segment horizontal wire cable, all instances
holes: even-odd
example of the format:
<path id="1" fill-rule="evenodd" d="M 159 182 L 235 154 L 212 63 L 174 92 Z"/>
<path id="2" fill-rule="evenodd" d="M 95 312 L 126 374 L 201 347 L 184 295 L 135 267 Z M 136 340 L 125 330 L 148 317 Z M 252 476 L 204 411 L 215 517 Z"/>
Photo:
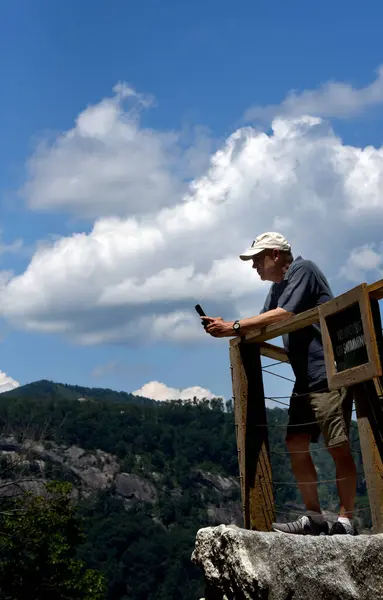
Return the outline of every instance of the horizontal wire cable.
<path id="1" fill-rule="evenodd" d="M 322 388 L 318 390 L 306 391 L 308 392 L 300 393 L 296 393 L 294 392 L 287 396 L 272 396 L 272 398 L 285 399 L 290 399 L 294 396 L 294 399 L 307 397 L 308 396 L 312 393 L 317 393 L 315 394 L 322 393 L 328 393 L 329 391 L 328 387 L 324 388 Z"/>
<path id="2" fill-rule="evenodd" d="M 287 516 L 294 514 L 302 516 L 309 516 L 303 511 L 296 511 L 292 510 L 287 512 L 288 511 L 283 511 L 279 509 L 272 509 L 266 508 L 265 510 L 269 512 L 276 512 L 279 514 L 284 514 Z M 352 512 L 353 514 L 361 512 L 370 511 L 370 507 L 367 507 L 359 509 L 354 509 Z M 326 512 L 336 512 L 334 511 L 330 511 L 326 510 Z M 325 518 L 325 514 L 322 513 Z"/>
<path id="3" fill-rule="evenodd" d="M 318 448 L 314 448 L 310 450 L 291 451 L 285 450 L 287 451 L 278 451 L 270 450 L 269 453 L 262 451 L 261 450 L 261 454 L 264 454 L 266 457 L 268 454 L 275 455 L 286 455 L 286 456 L 294 454 L 310 454 L 313 452 L 318 452 L 327 451 L 328 453 L 329 449 L 326 446 Z M 358 449 L 351 446 L 350 447 L 352 452 L 353 452 L 361 454 L 361 450 Z"/>
<path id="4" fill-rule="evenodd" d="M 324 479 L 311 482 L 299 481 L 290 482 L 286 481 L 278 482 L 280 481 L 272 481 L 273 486 L 274 485 L 292 485 L 297 486 L 301 484 L 310 485 L 314 485 L 328 483 L 334 483 L 340 481 L 344 481 L 350 479 L 349 475 L 348 477 L 339 478 L 331 479 Z M 363 476 L 364 478 L 364 473 L 360 472 L 356 472 L 357 477 L 358 476 Z"/>
<path id="5" fill-rule="evenodd" d="M 266 511 L 271 512 L 276 512 L 279 514 L 284 514 L 285 516 L 289 516 L 294 514 L 302 516 L 307 516 L 303 508 L 302 511 L 293 510 L 289 510 L 284 507 L 284 510 L 280 510 L 277 506 L 275 509 L 265 508 Z M 357 508 L 353 510 L 353 514 L 361 512 L 370 511 L 370 507 L 365 507 L 363 508 Z M 335 512 L 333 511 L 325 511 L 328 512 Z M 324 517 L 326 516 L 322 513 Z"/>
<path id="6" fill-rule="evenodd" d="M 294 427 L 298 427 L 312 425 L 316 425 L 320 423 L 326 422 L 328 419 L 324 419 L 320 420 L 295 424 L 290 424 L 286 423 L 282 425 L 264 423 L 266 424 L 259 424 L 253 425 L 254 428 L 261 427 L 279 428 Z M 351 422 L 350 426 L 358 427 L 357 423 L 355 423 Z"/>
<path id="7" fill-rule="evenodd" d="M 287 396 L 274 396 L 268 397 L 270 396 L 265 396 L 265 399 L 291 399 L 292 394 L 291 396 L 291 394 Z"/>
<path id="8" fill-rule="evenodd" d="M 257 424 L 252 426 L 257 428 L 260 427 L 283 428 L 286 428 L 288 425 L 288 423 L 286 423 L 282 425 L 264 423 L 266 424 Z M 321 421 L 315 421 L 297 424 L 292 424 L 288 426 L 292 427 L 304 426 L 309 425 L 314 425 L 324 421 L 325 420 Z"/>
<path id="9" fill-rule="evenodd" d="M 264 372 L 272 375 L 277 377 L 288 381 L 292 383 L 294 383 L 296 382 L 292 379 L 281 375 L 268 370 L 264 368 L 263 370 Z"/>
<path id="10" fill-rule="evenodd" d="M 309 481 L 298 481 L 294 482 L 282 481 L 272 481 L 273 484 L 276 485 L 297 486 L 301 484 L 308 485 L 315 485 L 329 483 L 334 483 L 340 481 L 344 481 L 350 478 L 346 477 L 343 478 L 329 479 L 325 480 Z"/>
<path id="11" fill-rule="evenodd" d="M 340 481 L 344 481 L 351 478 L 349 477 L 342 477 L 344 478 L 326 479 L 319 480 L 313 481 L 277 481 L 271 480 L 272 485 L 291 485 L 296 486 L 301 484 L 310 485 L 333 483 Z M 355 475 L 364 477 L 364 473 L 358 471 Z M 265 479 L 265 476 L 262 476 L 258 479 Z M 240 479 L 241 477 L 237 475 L 236 479 Z"/>
<path id="12" fill-rule="evenodd" d="M 272 401 L 283 406 L 288 407 L 289 407 L 289 404 L 279 400 L 272 397 L 265 397 L 265 401 L 266 400 Z"/>
<path id="13" fill-rule="evenodd" d="M 267 365 L 263 365 L 262 368 L 262 369 L 269 368 L 275 366 L 277 366 L 281 364 L 289 364 L 289 362 L 287 361 L 278 361 Z"/>

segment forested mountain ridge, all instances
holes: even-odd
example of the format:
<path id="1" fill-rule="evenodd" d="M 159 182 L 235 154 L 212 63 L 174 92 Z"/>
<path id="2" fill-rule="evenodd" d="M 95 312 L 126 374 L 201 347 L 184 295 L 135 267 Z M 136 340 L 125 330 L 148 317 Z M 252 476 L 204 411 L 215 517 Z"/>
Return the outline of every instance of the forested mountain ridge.
<path id="1" fill-rule="evenodd" d="M 88 540 L 80 549 L 80 555 L 90 567 L 102 570 L 107 575 L 108 599 L 113 600 L 194 600 L 202 594 L 201 574 L 191 563 L 190 558 L 197 529 L 208 525 L 234 522 L 242 524 L 234 418 L 229 405 L 225 408 L 221 399 L 192 402 L 118 402 L 110 397 L 110 390 L 99 391 L 96 399 L 65 386 L 48 382 L 36 382 L 26 395 L 24 388 L 0 395 L 1 457 L 3 465 L 10 460 L 16 461 L 12 477 L 33 474 L 32 490 L 39 492 L 44 481 L 51 479 L 70 481 L 73 485 L 73 496 L 85 521 Z M 277 408 L 268 411 L 269 431 L 274 480 L 282 483 L 275 486 L 275 498 L 280 518 L 286 511 L 299 509 L 300 500 L 285 451 L 284 437 L 287 411 Z M 318 448 L 315 457 L 320 479 L 330 479 L 334 476 L 331 458 Z M 320 488 L 321 500 L 330 509 L 336 510 L 336 494 L 335 483 Z M 359 478 L 358 505 L 365 508 L 366 496 L 362 474 Z M 360 473 L 361 468 L 356 428 L 352 427 L 353 445 Z M 79 402 L 79 397 L 90 400 Z"/>
<path id="2" fill-rule="evenodd" d="M 118 392 L 110 389 L 100 388 L 90 388 L 81 386 L 57 383 L 47 380 L 41 380 L 18 387 L 2 394 L 4 397 L 40 399 L 69 400 L 108 401 L 122 403 L 147 404 L 155 404 L 154 400 L 132 394 L 122 391 Z"/>

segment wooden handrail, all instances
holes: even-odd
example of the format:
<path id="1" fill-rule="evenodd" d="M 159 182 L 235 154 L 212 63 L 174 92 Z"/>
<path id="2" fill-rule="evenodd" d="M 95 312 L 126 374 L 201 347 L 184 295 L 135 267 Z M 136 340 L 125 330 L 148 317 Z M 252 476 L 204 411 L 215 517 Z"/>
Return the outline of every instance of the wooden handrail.
<path id="1" fill-rule="evenodd" d="M 260 348 L 260 352 L 262 356 L 278 361 L 283 362 L 289 362 L 288 356 L 284 348 L 266 342 L 262 342 L 259 344 Z"/>
<path id="2" fill-rule="evenodd" d="M 283 321 L 266 327 L 260 330 L 258 329 L 250 332 L 241 338 L 235 338 L 230 341 L 230 345 L 234 346 L 242 342 L 254 342 L 259 343 L 274 338 L 278 337 L 286 333 L 289 333 L 313 324 L 319 322 L 319 315 L 318 308 L 316 307 L 289 318 Z"/>
<path id="3" fill-rule="evenodd" d="M 380 280 L 367 286 L 367 290 L 369 294 L 370 298 L 373 298 L 377 300 L 383 299 L 383 279 Z"/>
<path id="4" fill-rule="evenodd" d="M 276 324 L 270 325 L 262 329 L 256 329 L 239 338 L 233 338 L 230 342 L 230 346 L 235 346 L 242 342 L 247 343 L 258 343 L 266 341 L 297 330 L 319 322 L 319 312 L 317 307 L 315 307 Z M 367 286 L 367 289 L 370 297 L 378 300 L 383 299 L 383 279 Z"/>

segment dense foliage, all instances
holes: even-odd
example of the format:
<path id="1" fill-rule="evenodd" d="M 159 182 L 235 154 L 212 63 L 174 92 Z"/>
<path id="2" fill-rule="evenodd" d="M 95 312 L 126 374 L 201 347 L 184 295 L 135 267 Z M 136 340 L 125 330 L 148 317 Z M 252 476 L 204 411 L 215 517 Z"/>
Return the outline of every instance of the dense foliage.
<path id="1" fill-rule="evenodd" d="M 122 472 L 134 473 L 150 481 L 157 488 L 157 499 L 153 504 L 127 503 L 110 490 L 101 492 L 80 502 L 79 509 L 84 518 L 88 539 L 78 551 L 89 567 L 99 569 L 105 573 L 108 584 L 107 599 L 112 600 L 193 600 L 203 595 L 201 574 L 190 562 L 196 531 L 201 527 L 219 522 L 220 514 L 208 511 L 208 507 L 220 507 L 225 502 L 217 489 L 202 484 L 200 473 L 211 472 L 238 479 L 238 469 L 234 419 L 230 404 L 225 407 L 221 400 L 186 403 L 180 402 L 136 404 L 104 401 L 101 394 L 96 401 L 79 402 L 53 393 L 41 395 L 18 393 L 0 395 L 0 425 L 9 432 L 19 436 L 33 425 L 33 434 L 38 438 L 43 430 L 46 442 L 81 446 L 90 452 L 99 449 L 118 456 Z M 300 508 L 299 492 L 292 475 L 284 441 L 287 412 L 278 408 L 268 410 L 270 447 L 272 451 L 273 477 L 275 481 L 275 500 L 280 515 Z M 358 506 L 364 508 L 367 503 L 356 424 L 352 428 L 352 444 L 360 475 L 358 479 Z M 317 445 L 313 452 L 320 479 L 336 478 L 331 457 Z M 336 484 L 322 484 L 319 489 L 323 506 L 333 510 L 337 509 Z M 237 486 L 228 500 L 239 503 L 239 490 Z M 363 525 L 369 526 L 369 514 L 367 510 L 361 513 Z"/>
<path id="2" fill-rule="evenodd" d="M 104 577 L 99 573 L 86 567 L 84 562 L 75 555 L 78 547 L 84 540 L 80 522 L 70 501 L 70 484 L 52 482 L 46 485 L 47 496 L 34 497 L 27 495 L 11 500 L 2 499 L 0 517 L 0 598 L 4 600 L 26 600 L 32 598 L 36 600 L 78 600 L 102 600 L 105 596 Z"/>
<path id="3" fill-rule="evenodd" d="M 180 402 L 154 403 L 148 405 L 118 404 L 109 401 L 87 402 L 77 402 L 54 397 L 45 399 L 38 395 L 26 399 L 23 393 L 18 395 L 0 394 L 0 427 L 20 434 L 34 427 L 36 436 L 40 437 L 43 430 L 45 439 L 67 444 L 80 446 L 87 450 L 100 449 L 118 456 L 122 463 L 122 471 L 133 472 L 187 472 L 190 467 L 201 466 L 237 476 L 237 461 L 235 435 L 232 415 L 224 412 L 222 400 L 204 401 L 193 405 Z"/>
<path id="4" fill-rule="evenodd" d="M 200 498 L 195 506 L 196 496 L 191 492 L 186 494 L 180 502 L 167 502 L 162 499 L 158 514 L 167 513 L 168 526 L 164 525 L 150 506 L 138 504 L 127 510 L 122 500 L 101 492 L 92 503 L 86 502 L 80 507 L 85 519 L 88 535 L 88 540 L 81 550 L 80 556 L 85 559 L 90 567 L 103 569 L 109 584 L 108 598 L 112 600 L 178 600 L 195 600 L 203 595 L 203 584 L 200 571 L 190 562 L 197 529 L 206 525 L 206 514 Z M 169 524 L 169 509 L 173 519 Z"/>

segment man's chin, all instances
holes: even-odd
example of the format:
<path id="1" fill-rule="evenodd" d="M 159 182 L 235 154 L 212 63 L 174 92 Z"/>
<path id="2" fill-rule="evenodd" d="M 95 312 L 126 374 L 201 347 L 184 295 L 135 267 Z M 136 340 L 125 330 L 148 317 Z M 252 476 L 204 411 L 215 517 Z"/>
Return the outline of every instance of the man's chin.
<path id="1" fill-rule="evenodd" d="M 265 281 L 274 282 L 274 280 L 270 279 L 265 275 L 261 275 L 263 276 L 260 276 L 261 281 Z"/>

